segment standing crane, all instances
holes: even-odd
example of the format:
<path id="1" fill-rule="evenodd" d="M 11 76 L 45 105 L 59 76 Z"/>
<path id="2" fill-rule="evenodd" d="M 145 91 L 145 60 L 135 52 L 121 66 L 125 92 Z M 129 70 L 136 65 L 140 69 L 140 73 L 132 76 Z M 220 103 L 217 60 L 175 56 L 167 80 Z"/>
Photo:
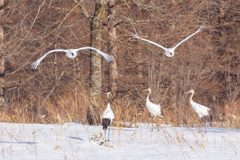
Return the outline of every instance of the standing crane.
<path id="1" fill-rule="evenodd" d="M 109 140 L 110 125 L 111 123 L 113 118 L 114 120 L 114 114 L 110 106 L 110 100 L 109 95 L 111 95 L 111 93 L 109 92 L 107 93 L 108 101 L 107 108 L 105 109 L 102 115 L 102 122 L 103 128 L 105 131 L 105 142 L 106 140 L 106 131 L 108 127 L 108 142 Z"/>
<path id="2" fill-rule="evenodd" d="M 45 54 L 40 58 L 38 60 L 31 64 L 31 68 L 33 69 L 37 69 L 37 68 L 40 64 L 43 59 L 49 54 L 55 52 L 63 52 L 68 53 L 65 55 L 69 58 L 74 58 L 76 57 L 78 53 L 77 53 L 78 51 L 88 49 L 93 50 L 99 54 L 101 54 L 108 62 L 112 62 L 114 59 L 114 57 L 107 54 L 93 47 L 81 47 L 83 48 L 73 49 L 64 50 L 66 49 L 60 49 L 52 50 Z"/>
<path id="3" fill-rule="evenodd" d="M 158 116 L 162 118 L 164 117 L 161 115 L 161 108 L 160 104 L 157 105 L 151 102 L 150 103 L 149 96 L 151 93 L 151 89 L 149 88 L 145 90 L 142 91 L 149 91 L 146 101 L 146 106 L 148 110 L 151 114 L 152 118 L 152 127 L 151 131 L 153 131 L 153 115 L 154 117 Z M 158 131 L 159 131 L 159 127 L 158 126 Z M 158 125 L 158 121 L 157 124 Z"/>
<path id="4" fill-rule="evenodd" d="M 170 48 L 166 48 L 152 41 L 142 38 L 141 38 L 136 35 L 132 33 L 131 34 L 133 38 L 140 39 L 144 41 L 148 42 L 157 46 L 163 49 L 164 51 L 165 49 L 165 55 L 168 57 L 173 57 L 175 53 L 174 52 L 175 49 L 181 44 L 185 41 L 187 40 L 196 34 L 202 31 L 203 31 L 203 26 L 201 26 L 197 31 L 184 39 L 175 46 L 176 47 Z"/>
<path id="5" fill-rule="evenodd" d="M 192 107 L 199 116 L 200 118 L 200 125 L 199 130 L 200 132 L 201 123 L 201 119 L 204 119 L 205 129 L 205 134 L 206 132 L 206 121 L 205 117 L 208 116 L 209 116 L 208 110 L 209 111 L 210 109 L 208 107 L 204 106 L 193 101 L 192 98 L 194 94 L 195 93 L 193 89 L 192 89 L 189 91 L 185 93 L 192 93 L 190 97 L 190 103 L 192 106 Z"/>

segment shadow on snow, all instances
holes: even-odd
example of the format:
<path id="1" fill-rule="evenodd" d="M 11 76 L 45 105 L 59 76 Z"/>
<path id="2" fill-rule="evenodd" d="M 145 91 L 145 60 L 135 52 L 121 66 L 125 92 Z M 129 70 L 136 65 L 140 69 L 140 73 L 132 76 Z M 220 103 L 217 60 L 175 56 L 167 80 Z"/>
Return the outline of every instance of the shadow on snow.
<path id="1" fill-rule="evenodd" d="M 69 138 L 78 140 L 85 141 L 81 138 L 68 136 Z"/>

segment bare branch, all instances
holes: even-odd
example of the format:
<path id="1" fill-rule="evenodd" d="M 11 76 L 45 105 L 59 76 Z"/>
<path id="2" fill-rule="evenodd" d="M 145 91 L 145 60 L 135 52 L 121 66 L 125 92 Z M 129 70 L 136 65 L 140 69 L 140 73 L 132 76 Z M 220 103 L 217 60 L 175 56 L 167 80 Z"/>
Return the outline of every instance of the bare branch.
<path id="1" fill-rule="evenodd" d="M 82 10 L 87 19 L 90 21 L 90 17 L 91 18 L 88 13 L 85 7 L 81 4 L 83 1 L 84 0 L 81 0 L 79 3 L 77 0 L 73 0 Z"/>
<path id="2" fill-rule="evenodd" d="M 62 24 L 64 21 L 69 15 L 74 9 L 75 11 L 75 8 L 82 2 L 79 2 L 75 7 L 71 9 L 63 19 L 61 23 L 59 25 L 57 29 L 59 29 Z"/>

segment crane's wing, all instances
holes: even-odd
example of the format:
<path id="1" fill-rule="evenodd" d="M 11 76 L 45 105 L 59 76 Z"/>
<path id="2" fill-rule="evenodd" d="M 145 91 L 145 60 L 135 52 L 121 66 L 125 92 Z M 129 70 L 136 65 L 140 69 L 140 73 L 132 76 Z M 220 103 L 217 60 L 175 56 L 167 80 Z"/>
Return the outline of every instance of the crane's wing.
<path id="1" fill-rule="evenodd" d="M 203 26 L 201 26 L 197 31 L 184 39 L 173 48 L 175 49 L 181 44 L 185 41 L 187 40 L 199 32 L 203 31 Z"/>
<path id="2" fill-rule="evenodd" d="M 151 109 L 156 113 L 160 113 L 161 109 L 160 105 L 153 104 L 153 105 Z"/>
<path id="3" fill-rule="evenodd" d="M 200 104 L 198 104 L 198 107 L 202 109 L 203 110 L 211 110 L 211 109 L 207 107 Z"/>
<path id="4" fill-rule="evenodd" d="M 113 111 L 107 108 L 107 110 L 106 108 L 102 115 L 102 118 L 110 118 L 111 120 L 114 119 L 114 115 Z"/>
<path id="5" fill-rule="evenodd" d="M 88 49 L 93 50 L 99 54 L 100 54 L 109 62 L 111 62 L 115 60 L 115 58 L 114 57 L 107 54 L 93 47 L 83 47 L 75 50 L 78 51 Z"/>
<path id="6" fill-rule="evenodd" d="M 140 39 L 144 41 L 148 42 L 157 46 L 163 49 L 163 50 L 167 50 L 168 49 L 156 43 L 146 39 L 141 38 L 136 35 L 132 33 L 131 34 L 131 35 L 133 38 Z"/>
<path id="7" fill-rule="evenodd" d="M 197 103 L 193 101 L 190 101 L 191 104 L 196 113 L 200 114 L 198 113 L 200 113 L 204 116 L 208 115 L 207 109 L 208 110 L 212 110 L 207 107 Z"/>
<path id="8" fill-rule="evenodd" d="M 67 51 L 62 49 L 58 49 L 56 50 L 52 50 L 47 53 L 40 58 L 38 60 L 31 64 L 31 68 L 33 69 L 37 69 L 37 68 L 43 59 L 49 54 L 53 52 L 65 52 Z"/>
<path id="9" fill-rule="evenodd" d="M 193 101 L 190 101 L 190 102 L 192 106 L 196 106 L 200 108 L 200 109 L 211 110 L 209 108 L 203 105 L 197 103 Z"/>
<path id="10" fill-rule="evenodd" d="M 149 101 L 148 97 L 147 100 L 147 101 L 146 105 L 149 111 L 152 115 L 158 115 L 158 116 L 163 118 L 163 116 L 161 114 L 161 108 L 160 104 L 157 105 Z"/>

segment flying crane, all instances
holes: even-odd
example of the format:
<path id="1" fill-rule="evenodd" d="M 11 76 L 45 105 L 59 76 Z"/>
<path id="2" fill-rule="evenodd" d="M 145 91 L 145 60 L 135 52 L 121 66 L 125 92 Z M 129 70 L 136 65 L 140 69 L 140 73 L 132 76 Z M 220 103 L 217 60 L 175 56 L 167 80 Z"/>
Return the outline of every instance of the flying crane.
<path id="1" fill-rule="evenodd" d="M 136 35 L 132 33 L 131 34 L 133 38 L 140 39 L 144 41 L 148 42 L 157 46 L 163 49 L 164 51 L 165 49 L 165 55 L 168 57 L 173 57 L 175 53 L 174 52 L 175 49 L 181 44 L 185 41 L 187 40 L 196 34 L 202 31 L 203 31 L 203 26 L 201 26 L 197 31 L 184 39 L 175 46 L 176 47 L 170 48 L 166 48 L 152 41 L 142 38 L 141 38 Z"/>
<path id="2" fill-rule="evenodd" d="M 31 64 L 31 68 L 33 69 L 37 69 L 37 68 L 40 64 L 43 59 L 49 54 L 55 52 L 63 52 L 68 53 L 65 55 L 69 58 L 71 58 L 71 59 L 76 57 L 78 53 L 77 52 L 81 50 L 89 49 L 94 51 L 97 52 L 97 53 L 102 55 L 108 62 L 112 62 L 114 59 L 114 57 L 107 54 L 93 47 L 81 47 L 83 48 L 73 49 L 64 50 L 66 49 L 60 49 L 52 50 L 45 54 L 40 58 L 38 60 Z"/>

